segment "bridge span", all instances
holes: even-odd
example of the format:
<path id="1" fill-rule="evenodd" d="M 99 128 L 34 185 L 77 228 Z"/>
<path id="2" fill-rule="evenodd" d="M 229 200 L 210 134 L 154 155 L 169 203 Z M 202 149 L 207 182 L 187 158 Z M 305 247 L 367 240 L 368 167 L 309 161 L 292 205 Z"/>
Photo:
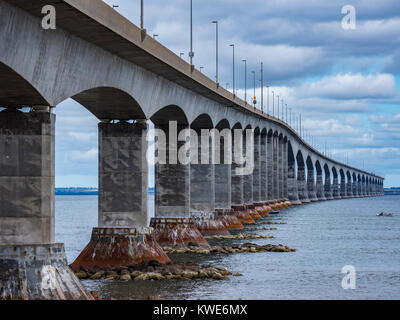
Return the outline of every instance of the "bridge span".
<path id="1" fill-rule="evenodd" d="M 383 195 L 383 177 L 359 169 L 329 158 L 308 144 L 286 123 L 256 109 L 223 88 L 156 41 L 100 0 L 0 0 L 0 155 L 0 280 L 0 298 L 35 298 L 40 299 L 91 298 L 67 266 L 62 244 L 56 244 L 54 237 L 54 174 L 55 116 L 51 110 L 69 97 L 74 99 L 99 119 L 99 193 L 98 226 L 94 228 L 91 241 L 72 265 L 73 269 L 132 264 L 147 260 L 170 261 L 161 246 L 209 246 L 203 235 L 228 234 L 229 229 L 240 228 L 272 210 L 292 205 L 329 200 Z M 170 124 L 175 122 L 178 132 L 189 128 L 196 132 L 207 129 L 252 131 L 254 170 L 246 175 L 236 173 L 238 165 L 225 160 L 220 163 L 158 163 L 155 167 L 155 215 L 150 224 L 147 207 L 148 187 L 147 140 L 148 120 L 166 133 L 168 141 L 163 150 L 170 160 L 172 150 Z M 42 29 L 42 8 L 46 5 L 54 5 L 57 15 L 57 30 Z M 221 147 L 230 142 L 222 137 L 219 141 Z M 242 139 L 245 151 L 248 140 Z M 204 154 L 199 145 L 199 158 Z"/>

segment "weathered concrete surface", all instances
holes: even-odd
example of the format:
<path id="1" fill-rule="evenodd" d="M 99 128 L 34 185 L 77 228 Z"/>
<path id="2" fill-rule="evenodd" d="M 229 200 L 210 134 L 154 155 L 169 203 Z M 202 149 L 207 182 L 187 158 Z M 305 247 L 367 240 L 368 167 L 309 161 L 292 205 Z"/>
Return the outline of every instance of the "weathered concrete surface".
<path id="1" fill-rule="evenodd" d="M 70 266 L 76 273 L 81 269 L 91 270 L 95 267 L 104 268 L 114 268 L 122 266 L 130 266 L 139 264 L 143 262 L 155 260 L 163 264 L 171 261 L 154 239 L 153 228 L 143 228 L 93 228 L 91 240 L 82 252 Z"/>
<path id="2" fill-rule="evenodd" d="M 154 236 L 158 244 L 162 246 L 186 247 L 190 244 L 196 245 L 200 247 L 209 247 L 209 245 L 197 228 L 193 219 L 189 218 L 152 218 L 150 225 L 154 230 Z"/>
<path id="3" fill-rule="evenodd" d="M 32 112 L 26 113 L 9 109 L 0 112 L 0 244 L 37 244 L 54 242 L 54 137 L 55 115 L 48 112 Z"/>
<path id="4" fill-rule="evenodd" d="M 135 227 L 146 227 L 148 223 L 147 204 L 148 200 L 148 172 L 146 155 L 147 151 L 147 143 L 146 139 L 147 129 L 147 123 L 133 123 L 121 122 L 117 123 L 99 123 L 99 213 L 98 227 L 126 227 L 130 228 Z"/>
<path id="5" fill-rule="evenodd" d="M 91 294 L 84 288 L 71 270 L 67 265 L 63 244 L 38 244 L 36 245 L 0 245 L 0 300 L 93 300 Z"/>

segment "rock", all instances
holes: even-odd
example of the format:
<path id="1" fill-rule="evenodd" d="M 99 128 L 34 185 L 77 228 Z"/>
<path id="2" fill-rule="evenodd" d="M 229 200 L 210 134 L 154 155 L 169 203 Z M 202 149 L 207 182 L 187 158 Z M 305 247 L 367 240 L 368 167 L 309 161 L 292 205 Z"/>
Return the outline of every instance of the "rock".
<path id="1" fill-rule="evenodd" d="M 197 278 L 201 279 L 205 279 L 208 278 L 208 274 L 205 272 L 199 272 L 197 276 Z"/>
<path id="2" fill-rule="evenodd" d="M 130 274 L 132 279 L 140 275 L 141 274 L 143 273 L 139 271 L 135 271 Z"/>
<path id="3" fill-rule="evenodd" d="M 218 269 L 218 272 L 223 275 L 232 275 L 232 271 L 231 273 L 228 269 L 224 268 L 221 268 L 223 269 Z"/>
<path id="4" fill-rule="evenodd" d="M 180 275 L 184 278 L 189 279 L 193 279 L 197 277 L 198 275 L 198 273 L 194 272 L 184 272 Z"/>
<path id="5" fill-rule="evenodd" d="M 76 273 L 75 276 L 80 279 L 87 279 L 89 277 L 87 273 L 83 271 L 80 271 Z"/>
<path id="6" fill-rule="evenodd" d="M 104 274 L 105 274 L 104 271 L 101 271 L 97 272 L 90 277 L 90 280 L 98 280 L 102 278 L 103 278 Z"/>
<path id="7" fill-rule="evenodd" d="M 163 274 L 157 273 L 149 273 L 147 274 L 148 280 L 162 280 L 165 278 L 161 275 Z"/>
<path id="8" fill-rule="evenodd" d="M 105 276 L 105 279 L 108 280 L 115 280 L 119 278 L 119 276 L 117 275 L 112 275 L 108 276 Z"/>
<path id="9" fill-rule="evenodd" d="M 244 275 L 238 272 L 236 273 L 234 273 L 233 276 L 236 277 L 240 277 Z"/>
<path id="10" fill-rule="evenodd" d="M 105 274 L 106 277 L 113 276 L 118 276 L 118 273 L 115 271 L 107 271 Z"/>
<path id="11" fill-rule="evenodd" d="M 125 275 L 121 275 L 119 278 L 119 280 L 126 281 L 130 281 L 131 279 L 131 275 L 129 274 L 123 274 Z"/>
<path id="12" fill-rule="evenodd" d="M 135 281 L 144 281 L 148 280 L 148 275 L 146 274 L 141 274 L 134 278 Z"/>

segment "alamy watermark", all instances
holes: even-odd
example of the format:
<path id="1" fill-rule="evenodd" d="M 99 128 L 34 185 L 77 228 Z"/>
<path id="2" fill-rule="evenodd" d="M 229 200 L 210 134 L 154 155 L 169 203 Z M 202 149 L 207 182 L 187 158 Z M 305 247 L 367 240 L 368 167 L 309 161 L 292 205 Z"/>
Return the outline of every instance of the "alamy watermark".
<path id="1" fill-rule="evenodd" d="M 342 288 L 345 290 L 355 290 L 356 288 L 356 269 L 354 266 L 350 265 L 347 265 L 343 267 L 341 271 L 344 274 L 346 274 L 344 278 L 342 280 Z"/>
<path id="2" fill-rule="evenodd" d="M 341 12 L 345 15 L 342 19 L 342 28 L 345 30 L 355 30 L 356 28 L 356 9 L 354 6 L 350 5 L 344 5 Z"/>
<path id="3" fill-rule="evenodd" d="M 221 131 L 217 129 L 202 129 L 198 131 L 188 128 L 183 129 L 178 132 L 178 125 L 176 121 L 170 121 L 168 127 L 167 131 L 158 128 L 149 130 L 147 134 L 147 141 L 151 142 L 154 138 L 154 144 L 147 150 L 147 159 L 150 165 L 163 164 L 180 164 L 185 165 L 192 164 L 217 165 L 221 164 L 236 165 L 235 171 L 236 175 L 249 175 L 253 173 L 254 167 L 254 129 L 225 129 Z"/>

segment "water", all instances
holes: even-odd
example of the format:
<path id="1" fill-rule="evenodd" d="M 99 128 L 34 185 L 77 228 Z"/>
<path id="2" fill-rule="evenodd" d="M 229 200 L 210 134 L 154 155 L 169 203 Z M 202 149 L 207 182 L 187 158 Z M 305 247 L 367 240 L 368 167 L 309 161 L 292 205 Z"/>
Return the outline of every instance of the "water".
<path id="1" fill-rule="evenodd" d="M 176 261 L 184 259 L 227 268 L 232 271 L 242 273 L 244 277 L 233 277 L 225 281 L 214 281 L 144 282 L 82 281 L 89 289 L 98 291 L 104 298 L 131 299 L 143 299 L 150 295 L 157 295 L 170 299 L 400 299 L 400 196 L 387 196 L 378 198 L 353 199 L 315 203 L 291 208 L 284 211 L 280 216 L 266 219 L 288 222 L 283 225 L 277 225 L 278 231 L 255 231 L 251 233 L 274 235 L 277 239 L 244 240 L 244 242 L 283 244 L 298 249 L 293 253 L 246 253 L 230 255 L 190 256 L 171 257 Z M 92 227 L 97 225 L 97 196 L 56 196 L 56 241 L 64 242 L 69 264 L 76 257 L 89 241 Z M 341 285 L 344 275 L 340 271 L 347 264 L 357 268 L 356 290 L 344 290 Z M 394 217 L 376 217 L 376 212 L 394 212 Z M 150 211 L 154 209 L 152 195 L 150 201 Z"/>

